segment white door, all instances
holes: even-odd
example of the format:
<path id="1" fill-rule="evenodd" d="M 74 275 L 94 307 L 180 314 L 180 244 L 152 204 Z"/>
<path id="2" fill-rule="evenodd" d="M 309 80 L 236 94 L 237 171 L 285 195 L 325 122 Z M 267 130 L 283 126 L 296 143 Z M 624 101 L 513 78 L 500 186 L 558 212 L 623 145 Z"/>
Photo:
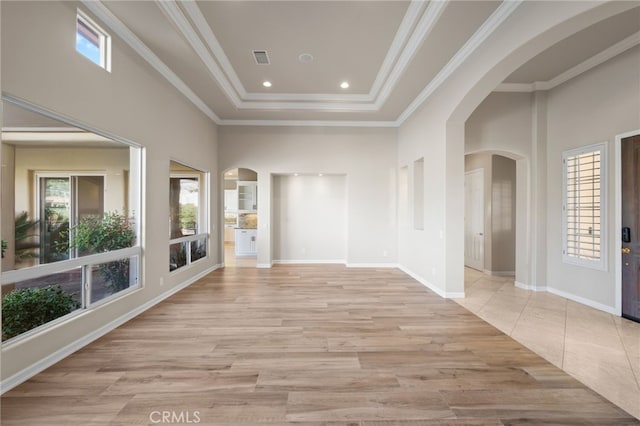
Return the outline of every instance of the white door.
<path id="1" fill-rule="evenodd" d="M 465 173 L 465 265 L 475 269 L 484 270 L 484 169 L 478 169 Z"/>

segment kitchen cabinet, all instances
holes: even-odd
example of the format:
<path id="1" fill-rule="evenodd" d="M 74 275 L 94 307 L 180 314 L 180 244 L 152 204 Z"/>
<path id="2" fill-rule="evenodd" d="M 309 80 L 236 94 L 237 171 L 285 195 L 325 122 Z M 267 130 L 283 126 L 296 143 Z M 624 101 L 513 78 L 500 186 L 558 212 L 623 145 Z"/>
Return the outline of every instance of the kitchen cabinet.
<path id="1" fill-rule="evenodd" d="M 252 212 L 257 211 L 257 182 L 250 182 L 238 181 L 238 211 L 250 211 Z"/>
<path id="2" fill-rule="evenodd" d="M 236 256 L 253 256 L 257 254 L 257 229 L 241 229 L 239 228 L 235 230 L 235 252 Z"/>

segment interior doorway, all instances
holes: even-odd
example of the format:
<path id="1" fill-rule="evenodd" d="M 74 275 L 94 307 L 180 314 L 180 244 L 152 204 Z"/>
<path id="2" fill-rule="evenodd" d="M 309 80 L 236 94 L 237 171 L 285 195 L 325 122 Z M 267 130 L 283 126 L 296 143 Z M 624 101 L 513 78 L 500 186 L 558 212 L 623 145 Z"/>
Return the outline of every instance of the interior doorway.
<path id="1" fill-rule="evenodd" d="M 464 253 L 465 265 L 478 270 L 483 271 L 485 261 L 484 250 L 485 240 L 484 242 L 485 222 L 484 207 L 485 203 L 484 180 L 484 169 L 476 169 L 465 173 L 465 249 Z"/>
<path id="2" fill-rule="evenodd" d="M 517 162 L 512 158 L 493 152 L 479 152 L 465 155 L 465 245 L 464 249 L 465 266 L 475 269 L 485 274 L 491 275 L 515 277 L 517 248 L 516 240 L 517 178 Z"/>
<path id="3" fill-rule="evenodd" d="M 236 267 L 256 267 L 258 246 L 257 241 L 258 209 L 257 172 L 244 168 L 234 168 L 224 172 L 223 180 L 224 204 L 223 262 L 225 266 Z"/>
<path id="4" fill-rule="evenodd" d="M 640 204 L 640 134 L 621 139 L 621 223 L 622 227 L 621 234 L 621 255 L 622 307 L 622 316 L 633 321 L 640 322 Z"/>

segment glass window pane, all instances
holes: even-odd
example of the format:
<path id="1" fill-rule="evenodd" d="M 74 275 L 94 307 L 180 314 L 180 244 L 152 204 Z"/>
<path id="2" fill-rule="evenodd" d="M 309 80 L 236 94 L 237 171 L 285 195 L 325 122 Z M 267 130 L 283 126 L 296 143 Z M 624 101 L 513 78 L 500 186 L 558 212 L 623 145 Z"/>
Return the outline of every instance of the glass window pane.
<path id="1" fill-rule="evenodd" d="M 191 242 L 191 262 L 194 262 L 199 259 L 206 257 L 207 253 L 207 240 L 208 239 L 204 238 Z"/>
<path id="2" fill-rule="evenodd" d="M 170 272 L 184 266 L 187 264 L 186 253 L 186 242 L 170 244 Z"/>
<path id="3" fill-rule="evenodd" d="M 126 258 L 91 266 L 91 303 L 94 303 L 130 287 L 132 283 L 136 282 L 134 274 L 130 267 L 131 263 L 129 258 Z"/>
<path id="4" fill-rule="evenodd" d="M 82 294 L 82 268 L 75 268 L 70 270 L 33 279 L 20 281 L 12 284 L 3 284 L 2 289 L 3 294 L 2 301 L 2 341 L 16 336 L 61 317 L 81 308 Z"/>

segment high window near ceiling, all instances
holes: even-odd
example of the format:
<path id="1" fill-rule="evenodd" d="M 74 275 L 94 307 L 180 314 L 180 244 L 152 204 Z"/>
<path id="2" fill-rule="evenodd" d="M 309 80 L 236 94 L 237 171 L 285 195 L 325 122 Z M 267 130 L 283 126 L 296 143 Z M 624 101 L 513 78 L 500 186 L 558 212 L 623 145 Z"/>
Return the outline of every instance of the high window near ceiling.
<path id="1" fill-rule="evenodd" d="M 2 317 L 2 340 L 12 341 L 43 330 L 62 318 L 94 308 L 107 301 L 120 296 L 140 285 L 140 176 L 142 153 L 139 147 L 116 141 L 45 116 L 6 100 L 3 104 L 2 153 Z"/>
<path id="2" fill-rule="evenodd" d="M 191 264 L 207 256 L 209 239 L 208 228 L 208 214 L 206 194 L 207 179 L 208 173 L 190 167 L 175 161 L 170 161 L 169 195 L 170 223 L 170 249 L 169 270 L 173 271 Z"/>
<path id="3" fill-rule="evenodd" d="M 76 21 L 76 51 L 100 67 L 108 71 L 111 71 L 111 36 L 105 31 L 86 14 L 78 9 Z"/>
<path id="4" fill-rule="evenodd" d="M 603 143 L 563 152 L 563 260 L 567 263 L 598 269 L 606 270 L 605 230 L 603 226 L 606 203 L 605 191 L 606 163 L 606 144 Z"/>

